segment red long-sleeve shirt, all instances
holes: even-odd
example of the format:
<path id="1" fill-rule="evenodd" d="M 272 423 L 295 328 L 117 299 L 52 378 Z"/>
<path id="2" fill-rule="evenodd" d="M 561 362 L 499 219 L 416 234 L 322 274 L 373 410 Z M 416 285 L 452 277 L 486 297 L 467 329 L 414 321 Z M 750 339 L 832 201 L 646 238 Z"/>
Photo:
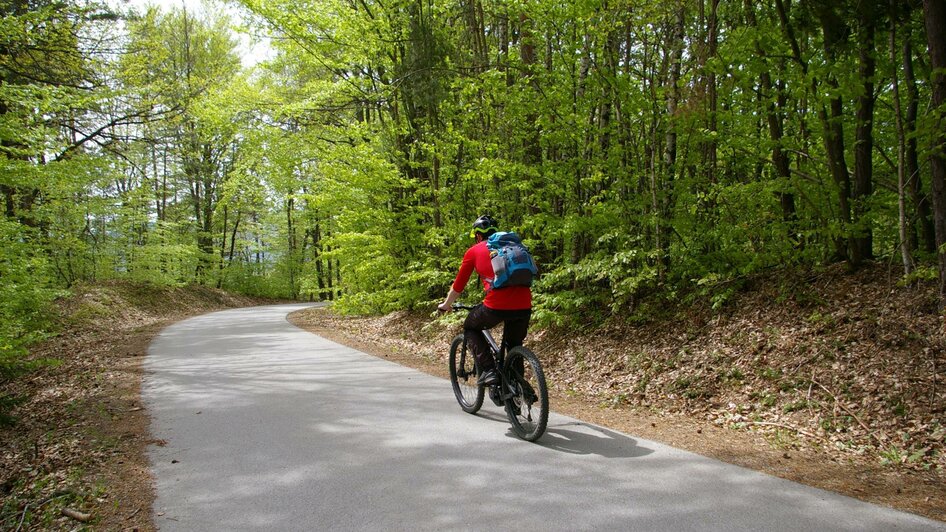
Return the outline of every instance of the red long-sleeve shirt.
<path id="1" fill-rule="evenodd" d="M 458 273 L 452 286 L 453 290 L 459 293 L 464 290 L 474 269 L 481 278 L 486 294 L 483 304 L 488 308 L 496 310 L 521 310 L 530 309 L 532 305 L 531 288 L 524 286 L 510 286 L 494 290 L 491 287 L 490 281 L 495 277 L 486 243 L 482 241 L 470 247 L 465 253 Z"/>

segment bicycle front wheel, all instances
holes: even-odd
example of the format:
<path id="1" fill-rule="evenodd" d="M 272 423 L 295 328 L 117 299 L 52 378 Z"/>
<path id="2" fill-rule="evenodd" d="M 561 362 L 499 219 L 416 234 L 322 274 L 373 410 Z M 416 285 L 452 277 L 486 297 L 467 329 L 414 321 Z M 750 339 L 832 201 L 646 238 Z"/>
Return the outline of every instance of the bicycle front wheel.
<path id="1" fill-rule="evenodd" d="M 547 425 L 549 409 L 548 394 L 544 372 L 536 355 L 526 348 L 521 346 L 511 349 L 504 364 L 504 387 L 503 394 L 507 415 L 515 433 L 524 440 L 533 442 L 540 438 L 545 431 Z"/>
<path id="2" fill-rule="evenodd" d="M 450 380 L 457 400 L 463 410 L 468 413 L 474 414 L 481 408 L 484 398 L 484 387 L 477 384 L 477 373 L 473 356 L 469 349 L 464 347 L 464 337 L 461 333 L 452 341 L 450 349 L 449 360 Z"/>

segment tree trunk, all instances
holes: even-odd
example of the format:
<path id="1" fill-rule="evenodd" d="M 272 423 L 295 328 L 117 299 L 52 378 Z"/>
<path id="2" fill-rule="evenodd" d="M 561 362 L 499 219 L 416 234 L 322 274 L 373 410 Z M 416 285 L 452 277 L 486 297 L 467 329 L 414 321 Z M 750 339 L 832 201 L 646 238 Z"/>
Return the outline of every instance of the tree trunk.
<path id="1" fill-rule="evenodd" d="M 669 243 L 672 232 L 670 216 L 672 212 L 673 196 L 673 188 L 676 175 L 677 157 L 677 131 L 676 127 L 677 111 L 681 96 L 679 84 L 682 71 L 682 60 L 684 47 L 685 7 L 681 4 L 676 13 L 672 33 L 668 47 L 671 56 L 670 75 L 668 82 L 669 93 L 666 103 L 666 129 L 663 158 L 664 174 L 662 179 L 658 176 L 656 185 L 659 190 L 658 194 L 660 210 L 656 217 L 659 225 L 656 232 L 659 261 L 658 277 L 663 278 L 670 265 Z"/>
<path id="2" fill-rule="evenodd" d="M 319 300 L 326 298 L 325 288 L 326 290 L 326 285 L 322 254 L 322 246 L 320 229 L 320 225 L 317 221 L 312 231 L 313 249 L 313 258 L 316 270 L 316 279 L 318 290 Z"/>
<path id="3" fill-rule="evenodd" d="M 901 257 L 905 275 L 910 275 L 914 269 L 914 264 L 912 255 L 913 247 L 913 239 L 909 236 L 914 233 L 906 208 L 906 193 L 907 183 L 905 163 L 906 155 L 906 144 L 899 85 L 899 75 L 897 69 L 897 42 L 895 14 L 896 0 L 891 0 L 890 7 L 889 50 L 891 70 L 892 90 L 892 98 L 895 115 L 895 122 L 897 133 L 897 156 L 899 232 Z"/>
<path id="4" fill-rule="evenodd" d="M 708 184 L 715 185 L 718 181 L 717 171 L 718 151 L 718 143 L 716 137 L 718 130 L 718 122 L 717 115 L 718 107 L 717 78 L 715 72 L 710 71 L 705 77 L 704 86 L 706 105 L 707 122 L 706 126 L 709 138 L 702 143 L 702 160 L 705 179 Z M 701 66 L 705 71 L 707 63 L 716 57 L 718 46 L 718 19 L 717 15 L 719 0 L 710 0 L 710 10 L 707 22 L 706 53 Z M 711 200 L 707 206 L 710 211 L 710 217 L 715 209 L 715 201 Z"/>
<path id="5" fill-rule="evenodd" d="M 935 126 L 930 130 L 934 132 L 934 148 L 931 152 L 931 177 L 935 238 L 939 267 L 940 291 L 941 299 L 946 299 L 946 239 L 946 128 L 941 115 L 946 99 L 946 3 L 941 0 L 923 0 L 924 10 L 932 73 L 932 104 L 939 117 Z"/>
<path id="6" fill-rule="evenodd" d="M 218 276 L 216 286 L 217 289 L 221 289 L 223 284 L 223 272 L 225 265 L 226 242 L 228 233 L 228 207 L 226 204 L 223 209 L 223 229 L 221 233 L 220 258 L 220 261 L 218 265 Z"/>
<path id="7" fill-rule="evenodd" d="M 840 87 L 837 79 L 829 74 L 825 82 L 831 95 L 827 108 L 822 103 L 819 112 L 824 132 L 824 143 L 829 169 L 837 188 L 839 213 L 843 234 L 835 243 L 839 258 L 847 258 L 852 266 L 856 267 L 860 265 L 862 257 L 853 236 L 851 224 L 851 206 L 852 188 L 850 176 L 845 156 L 845 150 L 843 120 L 844 116 L 843 101 L 840 95 Z M 843 23 L 829 5 L 820 6 L 819 13 L 824 39 L 824 50 L 829 62 L 836 63 L 838 56 L 837 48 L 844 40 L 842 28 Z M 812 95 L 817 95 L 819 91 L 814 80 Z"/>
<path id="8" fill-rule="evenodd" d="M 235 245 L 239 227 L 241 219 L 241 213 L 239 209 L 236 214 L 236 218 L 234 222 L 230 237 L 230 243 L 228 256 L 227 261 L 228 265 L 232 264 L 235 252 Z"/>
<path id="9" fill-rule="evenodd" d="M 294 200 L 291 190 L 288 195 L 288 199 L 286 203 L 287 237 L 287 244 L 288 258 L 287 265 L 289 277 L 289 290 L 290 298 L 294 300 L 297 298 L 298 294 L 296 283 L 296 276 L 295 259 L 297 247 L 297 241 L 295 228 L 293 222 Z"/>
<path id="10" fill-rule="evenodd" d="M 906 139 L 905 164 L 905 170 L 908 182 L 907 188 L 916 212 L 916 218 L 919 231 L 919 240 L 914 249 L 920 249 L 929 254 L 933 254 L 935 250 L 935 233 L 929 197 L 924 193 L 919 167 L 918 147 L 916 135 L 916 127 L 919 105 L 919 94 L 914 73 L 912 41 L 909 24 L 907 24 L 903 47 L 903 64 L 904 80 L 907 90 L 907 106 L 904 126 Z"/>
<path id="11" fill-rule="evenodd" d="M 866 218 L 869 198 L 873 192 L 872 173 L 873 141 L 873 120 L 875 99 L 873 78 L 876 70 L 875 47 L 875 14 L 868 2 L 860 9 L 859 70 L 859 75 L 862 85 L 862 91 L 857 100 L 854 157 L 855 161 L 853 199 L 853 222 L 859 226 L 855 238 L 856 256 L 863 260 L 873 259 L 872 243 L 872 230 Z"/>

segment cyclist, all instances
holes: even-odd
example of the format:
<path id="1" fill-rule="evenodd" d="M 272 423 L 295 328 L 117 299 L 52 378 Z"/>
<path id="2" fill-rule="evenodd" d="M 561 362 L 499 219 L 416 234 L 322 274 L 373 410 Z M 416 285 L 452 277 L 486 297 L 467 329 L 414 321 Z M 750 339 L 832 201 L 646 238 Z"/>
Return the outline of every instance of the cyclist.
<path id="1" fill-rule="evenodd" d="M 492 216 L 484 215 L 474 221 L 470 235 L 476 241 L 464 254 L 459 271 L 444 302 L 438 306 L 439 311 L 448 312 L 465 288 L 473 271 L 477 271 L 486 292 L 485 300 L 469 313 L 464 324 L 466 343 L 470 348 L 480 369 L 478 384 L 490 386 L 499 384 L 499 377 L 494 366 L 494 360 L 489 354 L 485 339 L 478 331 L 491 328 L 501 323 L 505 323 L 502 341 L 508 350 L 521 345 L 526 337 L 531 316 L 532 298 L 531 289 L 527 286 L 509 286 L 494 290 L 491 285 L 494 274 L 486 241 L 489 236 L 498 231 L 498 224 Z"/>

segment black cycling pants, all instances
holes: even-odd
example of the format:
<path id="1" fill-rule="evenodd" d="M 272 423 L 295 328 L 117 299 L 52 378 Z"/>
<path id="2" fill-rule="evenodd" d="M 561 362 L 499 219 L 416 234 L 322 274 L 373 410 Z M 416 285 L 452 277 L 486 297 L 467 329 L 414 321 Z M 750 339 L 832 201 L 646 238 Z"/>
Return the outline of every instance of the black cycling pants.
<path id="1" fill-rule="evenodd" d="M 486 371 L 493 368 L 494 360 L 489 354 L 486 340 L 478 331 L 494 327 L 500 323 L 505 323 L 502 342 L 508 350 L 522 345 L 527 333 L 531 315 L 531 309 L 517 310 L 497 310 L 488 308 L 481 304 L 470 311 L 464 323 L 464 329 L 466 341 L 474 356 L 480 371 Z"/>

